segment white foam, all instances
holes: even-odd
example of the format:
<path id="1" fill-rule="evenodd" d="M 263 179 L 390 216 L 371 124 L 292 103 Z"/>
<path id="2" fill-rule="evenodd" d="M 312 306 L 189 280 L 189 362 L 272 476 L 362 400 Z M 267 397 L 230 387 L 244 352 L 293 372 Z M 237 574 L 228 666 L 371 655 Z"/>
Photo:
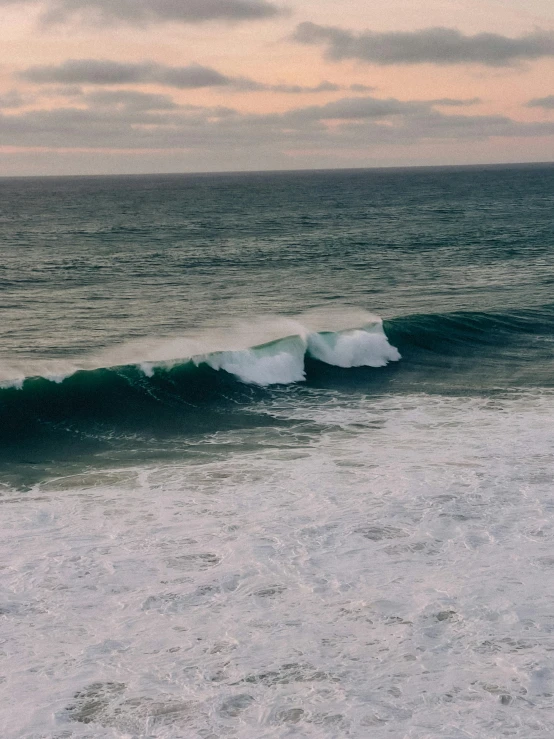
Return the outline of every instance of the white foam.
<path id="1" fill-rule="evenodd" d="M 311 432 L 305 423 L 234 429 L 205 439 L 203 463 L 179 458 L 172 464 L 124 470 L 93 470 L 40 485 L 25 493 L 3 492 L 4 534 L 0 541 L 4 699 L 0 704 L 1 736 L 12 739 L 106 739 L 198 737 L 352 739 L 410 739 L 517 736 L 550 739 L 554 734 L 552 703 L 552 574 L 554 570 L 552 394 L 491 398 L 344 394 L 314 389 L 301 393 L 277 393 L 266 411 L 288 421 L 313 419 Z"/>
<path id="2" fill-rule="evenodd" d="M 66 378 L 70 376 L 71 372 L 70 374 L 65 373 L 62 373 L 58 374 L 48 374 L 44 375 L 44 379 L 45 379 L 56 384 L 61 384 Z"/>
<path id="3" fill-rule="evenodd" d="M 0 389 L 7 389 L 12 388 L 20 390 L 23 386 L 25 379 L 24 375 L 10 379 L 7 379 L 0 381 Z"/>
<path id="4" fill-rule="evenodd" d="M 312 333 L 308 338 L 308 351 L 311 356 L 321 361 L 334 366 L 345 368 L 365 366 L 372 367 L 381 367 L 387 365 L 391 361 L 397 361 L 402 357 L 397 349 L 389 344 L 381 323 L 366 329 L 357 329 L 336 333 Z"/>
<path id="5" fill-rule="evenodd" d="M 32 377 L 41 377 L 55 383 L 61 383 L 65 379 L 73 374 L 81 368 L 78 364 L 73 361 L 68 361 L 55 359 L 25 360 L 16 361 L 4 359 L 0 356 L 0 388 L 15 387 L 13 388 L 21 389 L 25 380 Z"/>
<path id="6" fill-rule="evenodd" d="M 304 359 L 306 347 L 305 341 L 299 337 L 293 337 L 276 343 L 270 346 L 234 352 L 224 352 L 194 359 L 196 364 L 205 363 L 217 370 L 222 369 L 238 378 L 241 382 L 263 386 L 278 384 L 287 384 L 299 382 L 305 380 Z"/>
<path id="7" fill-rule="evenodd" d="M 328 364 L 343 368 L 360 367 L 383 367 L 391 361 L 397 361 L 401 358 L 397 349 L 389 344 L 380 322 L 363 329 L 348 330 L 335 333 L 307 333 L 305 338 L 301 336 L 290 337 L 265 346 L 240 351 L 222 352 L 195 358 L 195 364 L 205 363 L 217 370 L 221 369 L 233 375 L 244 383 L 265 386 L 276 384 L 286 384 L 299 382 L 305 379 L 304 359 L 306 351 L 313 357 Z"/>
<path id="8" fill-rule="evenodd" d="M 154 374 L 155 366 L 157 366 L 153 363 L 149 362 L 143 362 L 139 364 L 140 371 L 141 370 L 144 374 L 145 376 L 151 378 Z"/>

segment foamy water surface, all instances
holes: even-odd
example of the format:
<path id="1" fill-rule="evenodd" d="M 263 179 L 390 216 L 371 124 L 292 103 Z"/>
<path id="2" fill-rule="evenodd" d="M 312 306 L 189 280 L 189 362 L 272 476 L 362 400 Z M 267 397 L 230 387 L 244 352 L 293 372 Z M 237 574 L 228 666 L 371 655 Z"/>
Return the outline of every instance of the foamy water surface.
<path id="1" fill-rule="evenodd" d="M 10 698 L 3 708 L 4 736 L 27 738 L 220 737 L 407 737 L 411 739 L 516 736 L 546 739 L 554 733 L 554 612 L 548 586 L 554 565 L 551 422 L 554 396 L 548 393 L 512 393 L 492 399 L 431 396 L 360 397 L 315 390 L 304 394 L 302 403 L 279 391 L 258 412 L 297 421 L 294 431 L 281 438 L 279 427 L 269 427 L 253 449 L 247 432 L 225 432 L 204 441 L 220 451 L 217 461 L 140 467 L 52 480 L 23 494 L 5 489 L 2 499 L 6 528 L 0 551 L 3 563 L 4 678 Z"/>

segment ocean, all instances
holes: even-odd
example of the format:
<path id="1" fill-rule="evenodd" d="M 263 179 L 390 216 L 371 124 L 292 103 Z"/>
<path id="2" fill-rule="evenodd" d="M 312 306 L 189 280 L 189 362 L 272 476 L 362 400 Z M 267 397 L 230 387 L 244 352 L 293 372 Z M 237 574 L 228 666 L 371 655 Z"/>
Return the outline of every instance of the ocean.
<path id="1" fill-rule="evenodd" d="M 552 739 L 554 731 L 554 165 L 224 174 L 0 179 L 0 509 L 2 517 L 0 599 L 0 723 L 2 739 L 215 739 L 316 738 L 397 739 Z"/>

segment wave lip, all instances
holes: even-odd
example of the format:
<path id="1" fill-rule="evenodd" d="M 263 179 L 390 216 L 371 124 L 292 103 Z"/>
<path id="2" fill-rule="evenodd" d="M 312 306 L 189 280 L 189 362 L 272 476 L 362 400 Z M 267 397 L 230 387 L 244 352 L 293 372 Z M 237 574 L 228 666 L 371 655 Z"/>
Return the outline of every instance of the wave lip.
<path id="1" fill-rule="evenodd" d="M 331 332 L 313 333 L 308 336 L 308 352 L 311 357 L 327 364 L 343 368 L 347 368 L 367 366 L 376 368 L 386 366 L 389 362 L 401 360 L 401 356 L 398 350 L 389 343 L 381 323 L 377 323 L 362 329 L 354 329 L 335 333 Z"/>
<path id="2" fill-rule="evenodd" d="M 263 387 L 275 384 L 288 384 L 303 381 L 305 377 L 304 361 L 307 345 L 305 338 L 300 336 L 286 338 L 263 346 L 240 351 L 223 352 L 201 357 L 193 358 L 195 365 L 206 364 L 215 370 L 223 370 L 234 376 L 243 383 L 257 385 Z"/>
<path id="3" fill-rule="evenodd" d="M 397 349 L 389 344 L 381 323 L 376 323 L 366 327 L 336 332 L 312 332 L 301 335 L 288 337 L 268 344 L 239 351 L 220 352 L 200 357 L 194 357 L 193 362 L 197 365 L 206 364 L 216 370 L 223 370 L 236 377 L 239 381 L 264 387 L 275 384 L 289 384 L 303 381 L 306 377 L 304 362 L 307 355 L 326 364 L 342 368 L 363 367 L 383 367 L 391 361 L 397 361 L 401 358 Z"/>

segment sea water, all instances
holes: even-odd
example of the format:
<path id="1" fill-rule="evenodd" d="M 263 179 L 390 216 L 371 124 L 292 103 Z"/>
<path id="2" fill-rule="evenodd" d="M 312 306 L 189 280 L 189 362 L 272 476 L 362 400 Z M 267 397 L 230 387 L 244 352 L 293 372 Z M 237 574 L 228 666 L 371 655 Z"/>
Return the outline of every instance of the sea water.
<path id="1" fill-rule="evenodd" d="M 409 739 L 550 739 L 554 734 L 554 172 L 553 166 L 405 170 L 0 180 L 0 508 L 3 534 L 0 541 L 0 727 L 5 739 L 52 739 L 338 737 Z"/>

